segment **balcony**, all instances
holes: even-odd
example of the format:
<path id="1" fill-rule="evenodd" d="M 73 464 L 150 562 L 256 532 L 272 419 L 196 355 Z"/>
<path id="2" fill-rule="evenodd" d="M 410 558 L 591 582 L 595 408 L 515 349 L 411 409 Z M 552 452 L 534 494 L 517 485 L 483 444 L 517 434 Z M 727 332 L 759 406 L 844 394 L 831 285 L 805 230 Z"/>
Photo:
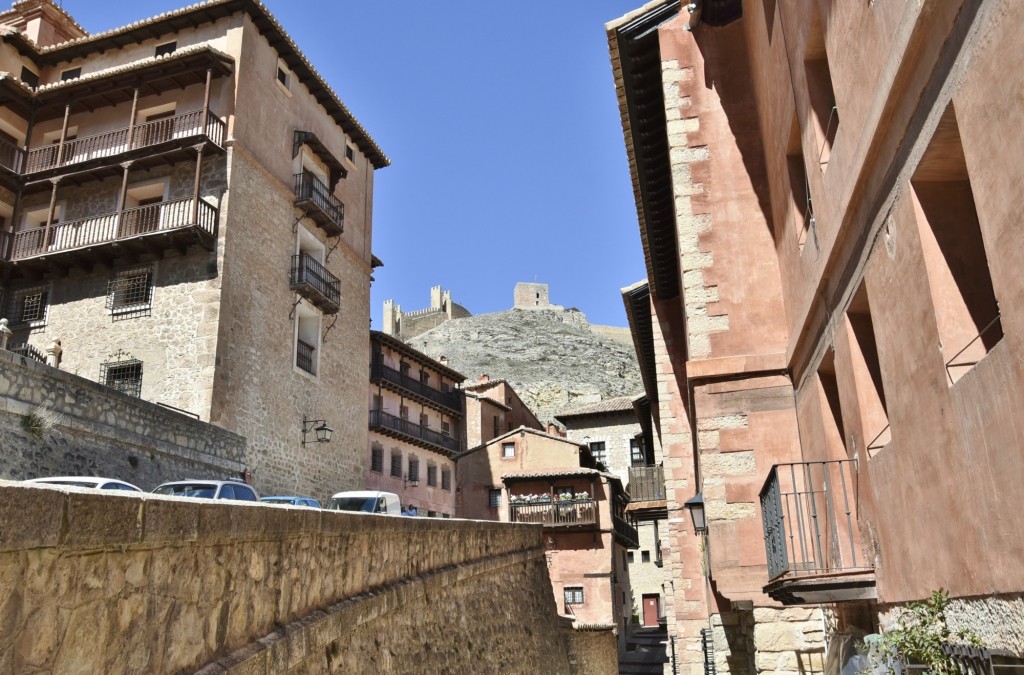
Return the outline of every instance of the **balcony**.
<path id="1" fill-rule="evenodd" d="M 223 146 L 226 124 L 214 114 L 207 114 L 206 129 L 202 129 L 202 110 L 197 110 L 178 115 L 101 134 L 69 140 L 62 144 L 48 144 L 31 149 L 25 154 L 22 172 L 37 179 L 50 174 L 57 175 L 66 167 L 73 167 L 77 172 L 93 168 L 115 166 L 123 161 L 154 155 L 186 150 L 201 140 L 208 140 L 219 148 Z M 4 154 L 0 148 L 0 157 Z"/>
<path id="2" fill-rule="evenodd" d="M 616 538 L 622 545 L 628 548 L 635 549 L 639 548 L 639 541 L 637 529 L 627 521 L 614 513 L 612 514 L 613 526 L 613 531 Z"/>
<path id="3" fill-rule="evenodd" d="M 596 500 L 589 499 L 559 500 L 555 502 L 529 503 L 510 503 L 510 522 L 527 523 L 538 523 L 548 527 L 592 526 L 597 524 L 597 509 Z"/>
<path id="4" fill-rule="evenodd" d="M 340 308 L 340 280 L 332 274 L 316 260 L 306 254 L 300 254 L 292 257 L 290 280 L 290 288 L 298 292 L 326 314 L 336 314 Z"/>
<path id="5" fill-rule="evenodd" d="M 433 430 L 414 422 L 390 414 L 382 410 L 369 410 L 369 425 L 371 430 L 378 431 L 387 435 L 416 444 L 427 449 L 447 455 L 458 452 L 462 449 L 460 441 L 449 435 Z"/>
<path id="6" fill-rule="evenodd" d="M 24 152 L 21 148 L 7 140 L 0 139 L 0 166 L 10 170 L 16 173 L 20 172 L 24 156 Z"/>
<path id="7" fill-rule="evenodd" d="M 183 249 L 192 244 L 199 244 L 212 251 L 215 244 L 218 213 L 216 208 L 203 200 L 182 199 L 154 204 L 31 229 L 15 232 L 10 245 L 10 261 L 27 266 L 36 263 L 48 268 L 95 262 L 121 256 L 127 251 L 147 252 L 154 249 L 176 247 Z"/>
<path id="8" fill-rule="evenodd" d="M 853 459 L 782 464 L 773 467 L 760 493 L 769 582 L 764 589 L 771 597 L 787 605 L 827 603 L 872 599 L 876 597 L 874 572 L 861 547 L 855 512 L 855 465 Z"/>
<path id="9" fill-rule="evenodd" d="M 461 394 L 457 391 L 442 392 L 419 380 L 404 374 L 397 370 L 385 365 L 381 361 L 374 360 L 371 369 L 371 382 L 377 383 L 382 381 L 397 386 L 414 399 L 422 403 L 439 405 L 461 416 L 463 410 Z"/>
<path id="10" fill-rule="evenodd" d="M 666 493 L 663 466 L 635 466 L 629 468 L 629 491 L 632 503 L 652 501 L 662 501 L 666 499 Z"/>
<path id="11" fill-rule="evenodd" d="M 343 233 L 344 225 L 344 206 L 319 179 L 312 174 L 305 172 L 294 175 L 295 206 L 299 207 L 311 218 L 330 236 L 339 236 Z"/>

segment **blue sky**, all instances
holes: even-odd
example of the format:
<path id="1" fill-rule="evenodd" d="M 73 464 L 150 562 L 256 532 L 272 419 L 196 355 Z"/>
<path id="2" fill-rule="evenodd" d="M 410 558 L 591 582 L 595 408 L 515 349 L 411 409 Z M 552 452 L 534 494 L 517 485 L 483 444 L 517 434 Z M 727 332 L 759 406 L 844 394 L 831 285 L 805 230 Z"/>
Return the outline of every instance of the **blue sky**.
<path id="1" fill-rule="evenodd" d="M 643 0 L 522 0 L 515 2 L 336 0 L 263 0 L 393 162 L 375 174 L 374 252 L 386 264 L 376 272 L 370 302 L 374 328 L 381 327 L 381 302 L 392 298 L 407 311 L 428 306 L 430 286 L 439 284 L 452 291 L 454 300 L 478 315 L 510 308 L 516 281 L 548 282 L 552 303 L 581 308 L 593 323 L 626 325 L 619 289 L 644 277 L 643 258 L 603 24 L 641 5 Z M 64 0 L 63 6 L 88 32 L 102 31 L 189 4 L 184 0 Z"/>

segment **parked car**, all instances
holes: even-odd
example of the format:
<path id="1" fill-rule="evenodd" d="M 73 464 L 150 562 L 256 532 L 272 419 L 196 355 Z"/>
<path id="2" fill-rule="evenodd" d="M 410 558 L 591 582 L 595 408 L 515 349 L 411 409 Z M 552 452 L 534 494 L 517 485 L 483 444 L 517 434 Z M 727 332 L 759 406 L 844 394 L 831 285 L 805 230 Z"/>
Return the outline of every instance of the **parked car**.
<path id="1" fill-rule="evenodd" d="M 45 477 L 26 480 L 23 483 L 38 484 L 63 485 L 94 489 L 127 491 L 132 492 L 144 492 L 141 488 L 121 480 L 101 477 L 73 476 L 63 476 L 59 477 Z"/>
<path id="2" fill-rule="evenodd" d="M 318 500 L 311 497 L 287 496 L 269 496 L 260 498 L 261 502 L 280 505 L 285 505 L 302 506 L 320 509 L 321 505 Z"/>
<path id="3" fill-rule="evenodd" d="M 326 508 L 332 510 L 373 513 L 393 515 L 401 515 L 402 512 L 398 495 L 390 492 L 374 491 L 350 491 L 346 492 L 340 492 L 333 495 Z"/>
<path id="4" fill-rule="evenodd" d="M 258 502 L 259 498 L 255 490 L 250 486 L 240 481 L 232 480 L 185 480 L 164 483 L 152 491 L 156 494 L 211 499 L 225 499 Z"/>

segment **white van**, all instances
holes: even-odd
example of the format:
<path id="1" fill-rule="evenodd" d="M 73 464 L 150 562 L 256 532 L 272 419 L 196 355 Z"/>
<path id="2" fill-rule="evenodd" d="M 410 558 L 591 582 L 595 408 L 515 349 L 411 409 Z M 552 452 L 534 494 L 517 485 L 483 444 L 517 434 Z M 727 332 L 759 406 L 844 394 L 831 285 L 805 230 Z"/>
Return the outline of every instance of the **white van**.
<path id="1" fill-rule="evenodd" d="M 334 494 L 328 503 L 325 509 L 334 510 L 395 515 L 401 515 L 401 508 L 398 495 L 390 492 L 374 491 L 348 491 Z"/>

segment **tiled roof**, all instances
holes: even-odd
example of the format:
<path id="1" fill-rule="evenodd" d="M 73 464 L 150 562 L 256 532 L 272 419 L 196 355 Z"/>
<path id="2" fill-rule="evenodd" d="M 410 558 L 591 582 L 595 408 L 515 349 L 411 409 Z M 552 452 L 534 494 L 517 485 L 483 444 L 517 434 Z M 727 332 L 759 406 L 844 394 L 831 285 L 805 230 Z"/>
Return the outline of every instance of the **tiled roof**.
<path id="1" fill-rule="evenodd" d="M 556 419 L 616 412 L 632 412 L 634 396 L 626 396 L 607 399 L 563 411 L 555 414 Z"/>
<path id="2" fill-rule="evenodd" d="M 575 477 L 586 476 L 600 476 L 616 483 L 622 488 L 622 479 L 617 475 L 595 469 L 583 467 L 578 468 L 559 470 L 550 470 L 531 472 L 504 474 L 501 477 L 503 481 L 508 479 L 519 480 L 530 479 Z"/>

